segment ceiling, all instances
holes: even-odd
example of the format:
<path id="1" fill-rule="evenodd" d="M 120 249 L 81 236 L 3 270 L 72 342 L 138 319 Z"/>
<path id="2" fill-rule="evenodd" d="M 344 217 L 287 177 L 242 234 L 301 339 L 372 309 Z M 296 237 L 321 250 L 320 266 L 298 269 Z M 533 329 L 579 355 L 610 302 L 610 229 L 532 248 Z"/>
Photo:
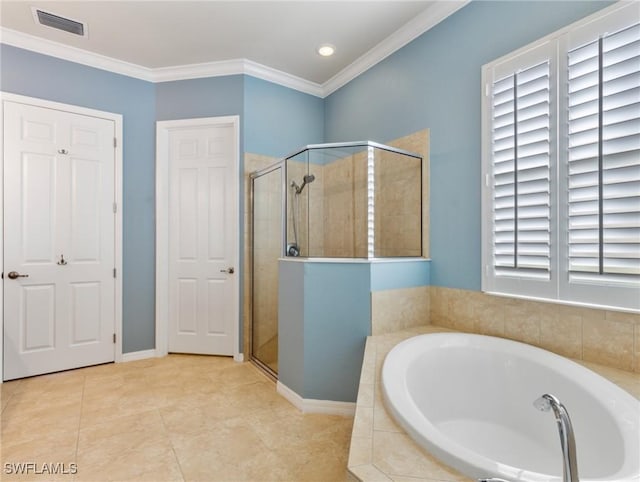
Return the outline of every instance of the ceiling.
<path id="1" fill-rule="evenodd" d="M 135 1 L 46 1 L 0 0 L 0 21 L 3 37 L 17 32 L 149 69 L 164 69 L 179 66 L 244 59 L 316 84 L 325 83 L 355 63 L 378 49 L 382 58 L 409 41 L 463 5 L 466 1 L 399 0 L 355 1 Z M 32 13 L 32 7 L 85 23 L 88 28 L 88 37 L 81 37 L 37 24 Z M 336 55 L 325 59 L 315 52 L 322 42 L 336 45 Z"/>

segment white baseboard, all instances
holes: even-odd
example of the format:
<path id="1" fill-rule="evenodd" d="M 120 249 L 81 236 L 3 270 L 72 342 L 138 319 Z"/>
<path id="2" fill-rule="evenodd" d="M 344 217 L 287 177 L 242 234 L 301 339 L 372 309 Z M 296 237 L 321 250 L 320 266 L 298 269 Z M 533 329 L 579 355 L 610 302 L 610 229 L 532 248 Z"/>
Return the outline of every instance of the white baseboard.
<path id="1" fill-rule="evenodd" d="M 150 349 L 148 350 L 143 350 L 135 352 L 126 353 L 122 354 L 121 362 L 127 362 L 145 359 L 158 357 L 163 355 L 159 355 L 155 349 Z M 244 357 L 242 353 L 240 353 L 233 356 L 235 362 L 244 362 Z"/>
<path id="2" fill-rule="evenodd" d="M 311 399 L 304 399 L 294 391 L 278 381 L 276 386 L 277 392 L 290 402 L 297 408 L 304 413 L 318 413 L 334 415 L 349 416 L 354 416 L 356 407 L 356 403 L 348 402 Z"/>
<path id="3" fill-rule="evenodd" d="M 151 349 L 147 350 L 143 350 L 135 352 L 126 353 L 122 354 L 122 358 L 121 362 L 127 362 L 145 359 L 153 358 L 157 356 L 155 349 Z"/>

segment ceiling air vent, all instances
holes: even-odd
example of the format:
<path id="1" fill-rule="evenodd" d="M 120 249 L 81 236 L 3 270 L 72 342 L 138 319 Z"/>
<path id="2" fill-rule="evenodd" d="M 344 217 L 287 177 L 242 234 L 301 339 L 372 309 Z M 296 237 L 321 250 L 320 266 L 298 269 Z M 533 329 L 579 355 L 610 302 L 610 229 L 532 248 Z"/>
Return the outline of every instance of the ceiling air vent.
<path id="1" fill-rule="evenodd" d="M 57 15 L 38 9 L 33 8 L 34 17 L 39 24 L 49 27 L 65 31 L 76 35 L 85 36 L 87 35 L 86 25 L 80 22 Z"/>

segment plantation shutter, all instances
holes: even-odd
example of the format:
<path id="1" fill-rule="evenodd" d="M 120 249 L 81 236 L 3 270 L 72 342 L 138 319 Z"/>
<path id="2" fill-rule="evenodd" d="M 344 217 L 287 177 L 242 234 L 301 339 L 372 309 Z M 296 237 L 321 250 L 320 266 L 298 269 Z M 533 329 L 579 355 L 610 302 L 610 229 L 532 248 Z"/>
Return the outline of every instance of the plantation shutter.
<path id="1" fill-rule="evenodd" d="M 640 23 L 603 37 L 568 52 L 568 266 L 571 277 L 596 276 L 604 280 L 618 282 L 637 282 L 640 278 Z"/>
<path id="2" fill-rule="evenodd" d="M 516 72 L 493 82 L 491 96 L 491 131 L 492 147 L 491 156 L 492 172 L 491 176 L 493 199 L 493 268 L 496 276 L 512 276 L 531 279 L 550 279 L 550 238 L 550 160 L 550 62 L 546 61 Z"/>

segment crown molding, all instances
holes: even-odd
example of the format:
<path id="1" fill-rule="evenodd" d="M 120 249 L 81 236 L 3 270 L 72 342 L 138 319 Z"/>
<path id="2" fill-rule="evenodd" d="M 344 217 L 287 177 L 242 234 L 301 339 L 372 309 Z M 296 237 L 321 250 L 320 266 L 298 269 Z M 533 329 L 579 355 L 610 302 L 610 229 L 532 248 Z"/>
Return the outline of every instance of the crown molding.
<path id="1" fill-rule="evenodd" d="M 152 82 L 162 82 L 210 77 L 244 74 L 265 80 L 321 98 L 323 93 L 321 85 L 247 59 L 234 59 L 230 60 L 152 69 Z"/>
<path id="2" fill-rule="evenodd" d="M 323 96 L 322 86 L 318 84 L 246 59 L 235 59 L 222 61 L 157 68 L 151 69 L 63 44 L 2 27 L 0 31 L 0 42 L 6 44 L 91 67 L 100 69 L 154 83 L 181 80 L 211 77 L 246 74 L 312 95 L 319 97 Z"/>
<path id="3" fill-rule="evenodd" d="M 312 95 L 323 98 L 324 92 L 322 85 L 267 66 L 245 59 L 245 68 L 244 73 L 261 79 L 266 80 Z"/>
<path id="4" fill-rule="evenodd" d="M 91 52 L 76 47 L 70 46 L 2 27 L 0 30 L 0 42 L 5 44 L 46 55 L 88 66 L 135 78 L 152 82 L 153 80 L 153 70 L 141 66 Z"/>
<path id="5" fill-rule="evenodd" d="M 437 1 L 410 21 L 327 81 L 322 85 L 323 97 L 328 96 L 386 58 L 442 21 L 470 2 L 470 0 Z"/>
<path id="6" fill-rule="evenodd" d="M 326 97 L 366 71 L 467 4 L 471 0 L 453 0 L 436 2 L 386 39 L 323 84 L 316 83 L 258 63 L 247 59 L 239 59 L 157 68 L 148 68 L 81 49 L 2 27 L 0 29 L 0 42 L 6 44 L 91 67 L 100 69 L 154 83 L 181 80 L 232 75 L 249 75 L 321 98 Z"/>
<path id="7" fill-rule="evenodd" d="M 163 82 L 222 76 L 236 75 L 244 73 L 244 62 L 241 58 L 228 60 L 166 67 L 152 69 L 152 73 L 151 82 Z"/>

